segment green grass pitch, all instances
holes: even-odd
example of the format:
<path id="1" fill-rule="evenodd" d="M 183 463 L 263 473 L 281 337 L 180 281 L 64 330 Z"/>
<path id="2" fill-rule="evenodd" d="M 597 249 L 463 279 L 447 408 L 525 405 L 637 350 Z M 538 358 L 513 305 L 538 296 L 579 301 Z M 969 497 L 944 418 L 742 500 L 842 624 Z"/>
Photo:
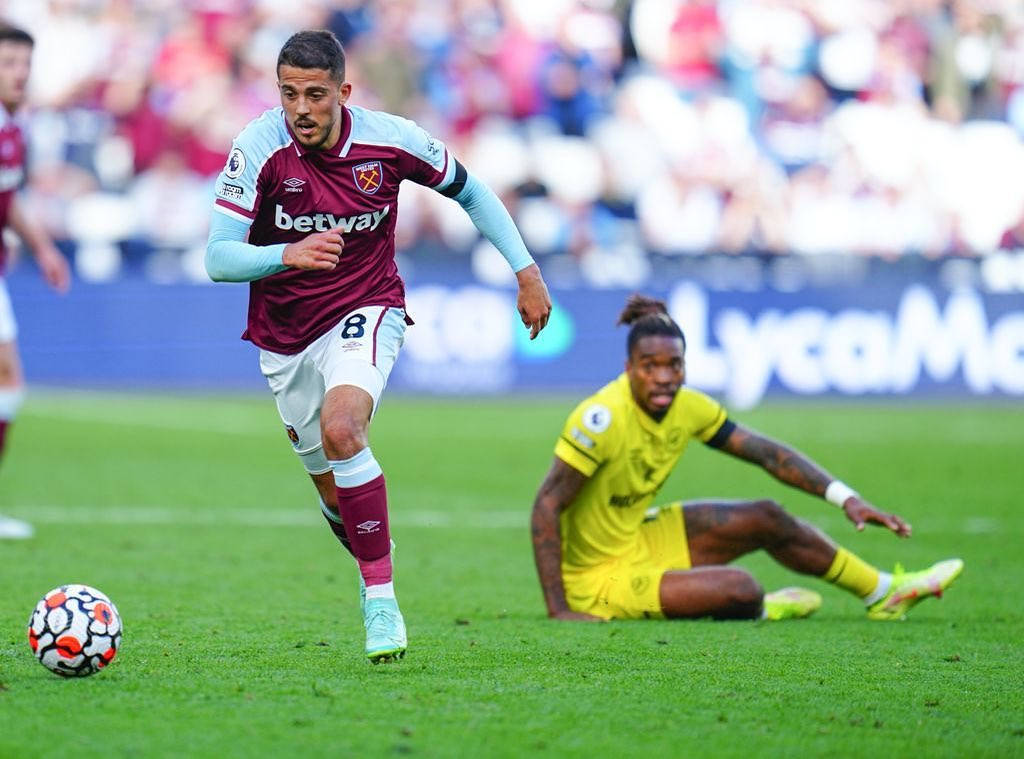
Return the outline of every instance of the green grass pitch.
<path id="1" fill-rule="evenodd" d="M 403 662 L 373 667 L 364 660 L 354 565 L 321 521 L 314 492 L 292 453 L 269 396 L 209 398 L 35 392 L 19 416 L 0 478 L 0 511 L 36 522 L 34 540 L 0 542 L 0 757 L 36 757 L 56 752 L 73 757 L 606 756 L 1024 756 L 1023 584 L 1024 408 L 1011 405 L 771 405 L 734 417 L 802 449 L 877 503 L 909 518 L 915 535 L 905 542 L 877 529 L 858 534 L 834 507 L 780 485 L 752 467 L 694 444 L 663 491 L 664 500 L 705 496 L 774 497 L 871 562 L 917 568 L 954 555 L 966 560 L 966 572 L 942 600 L 920 604 L 904 623 L 869 623 L 857 600 L 812 578 L 798 578 L 760 555 L 743 560 L 768 589 L 798 582 L 820 590 L 826 603 L 812 619 L 789 623 L 638 622 L 583 625 L 547 621 L 535 576 L 527 524 L 534 493 L 550 462 L 552 443 L 575 399 L 447 400 L 386 399 L 372 432 L 373 448 L 389 479 L 398 595 L 409 626 L 410 652 Z M 111 668 L 91 678 L 65 682 L 35 662 L 24 634 L 29 613 L 44 592 L 67 581 L 92 584 L 112 596 L 125 622 L 123 645 Z"/>

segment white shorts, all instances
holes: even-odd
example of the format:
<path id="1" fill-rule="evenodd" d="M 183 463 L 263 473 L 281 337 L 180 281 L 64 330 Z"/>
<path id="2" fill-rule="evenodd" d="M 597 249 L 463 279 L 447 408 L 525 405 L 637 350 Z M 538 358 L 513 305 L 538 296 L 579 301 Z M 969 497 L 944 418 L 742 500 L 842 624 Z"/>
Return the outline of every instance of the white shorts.
<path id="1" fill-rule="evenodd" d="M 5 281 L 1 276 L 0 279 L 0 343 L 6 343 L 16 341 L 18 331 L 13 309 Z"/>
<path id="2" fill-rule="evenodd" d="M 278 410 L 292 445 L 310 474 L 319 474 L 329 471 L 330 467 L 322 450 L 320 415 L 326 391 L 340 385 L 351 385 L 365 390 L 372 397 L 374 414 L 403 341 L 406 326 L 404 309 L 380 306 L 366 306 L 346 314 L 337 325 L 298 354 L 288 355 L 260 350 L 260 368 L 274 394 Z"/>

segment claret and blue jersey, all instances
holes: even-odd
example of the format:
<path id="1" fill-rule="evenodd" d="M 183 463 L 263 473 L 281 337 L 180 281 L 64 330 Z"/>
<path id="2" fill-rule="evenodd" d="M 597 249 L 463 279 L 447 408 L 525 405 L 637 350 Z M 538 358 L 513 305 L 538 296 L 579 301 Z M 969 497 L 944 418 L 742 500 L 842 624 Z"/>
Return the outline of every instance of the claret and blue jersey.
<path id="1" fill-rule="evenodd" d="M 440 191 L 453 184 L 457 166 L 444 145 L 410 120 L 353 106 L 343 106 L 340 142 L 331 150 L 307 150 L 293 138 L 281 107 L 269 110 L 249 124 L 235 140 L 227 164 L 215 183 L 215 210 L 248 226 L 248 244 L 264 246 L 295 242 L 312 233 L 338 228 L 343 235 L 344 247 L 339 265 L 332 271 L 282 270 L 251 282 L 248 327 L 244 336 L 261 348 L 288 355 L 299 352 L 355 308 L 366 305 L 404 307 L 404 288 L 395 263 L 395 230 L 399 185 L 405 178 Z"/>
<path id="2" fill-rule="evenodd" d="M 22 184 L 25 176 L 24 166 L 26 154 L 25 144 L 20 128 L 4 107 L 0 107 L 0 229 L 7 226 L 10 208 L 13 197 Z M 6 248 L 0 237 L 0 275 L 2 275 L 6 264 Z"/>

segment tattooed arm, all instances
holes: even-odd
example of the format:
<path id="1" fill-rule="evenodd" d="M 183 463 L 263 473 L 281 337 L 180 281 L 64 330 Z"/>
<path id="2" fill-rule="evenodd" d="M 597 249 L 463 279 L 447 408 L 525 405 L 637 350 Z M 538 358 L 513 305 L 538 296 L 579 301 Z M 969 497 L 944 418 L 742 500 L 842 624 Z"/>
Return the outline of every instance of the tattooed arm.
<path id="1" fill-rule="evenodd" d="M 827 486 L 834 478 L 826 471 L 798 451 L 758 433 L 739 424 L 735 424 L 735 428 L 724 442 L 721 449 L 737 457 L 760 466 L 777 479 L 785 483 L 814 495 L 824 497 Z"/>
<path id="2" fill-rule="evenodd" d="M 764 436 L 737 423 L 720 448 L 737 457 L 758 465 L 780 481 L 823 498 L 828 486 L 835 478 L 811 459 L 793 448 Z M 887 527 L 901 537 L 909 537 L 912 528 L 899 517 L 882 511 L 857 495 L 850 495 L 842 507 L 847 516 L 855 525 L 858 530 L 862 530 L 867 522 Z"/>
<path id="3" fill-rule="evenodd" d="M 557 457 L 541 485 L 534 503 L 531 520 L 532 538 L 537 569 L 548 611 L 549 617 L 562 620 L 601 621 L 598 617 L 572 611 L 568 608 L 561 571 L 561 543 L 559 515 L 577 497 L 588 477 Z"/>

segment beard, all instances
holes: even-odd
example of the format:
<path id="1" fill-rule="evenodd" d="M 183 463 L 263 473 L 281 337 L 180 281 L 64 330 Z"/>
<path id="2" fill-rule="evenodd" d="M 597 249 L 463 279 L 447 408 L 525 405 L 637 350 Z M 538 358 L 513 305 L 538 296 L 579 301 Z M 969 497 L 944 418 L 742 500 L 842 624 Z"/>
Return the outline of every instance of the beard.
<path id="1" fill-rule="evenodd" d="M 297 122 L 292 125 L 296 137 L 305 148 L 313 150 L 321 150 L 330 138 L 336 123 L 336 119 L 332 119 L 323 124 L 311 121 L 308 123 L 314 125 L 314 131 L 309 134 L 308 137 L 299 131 L 299 123 Z"/>

